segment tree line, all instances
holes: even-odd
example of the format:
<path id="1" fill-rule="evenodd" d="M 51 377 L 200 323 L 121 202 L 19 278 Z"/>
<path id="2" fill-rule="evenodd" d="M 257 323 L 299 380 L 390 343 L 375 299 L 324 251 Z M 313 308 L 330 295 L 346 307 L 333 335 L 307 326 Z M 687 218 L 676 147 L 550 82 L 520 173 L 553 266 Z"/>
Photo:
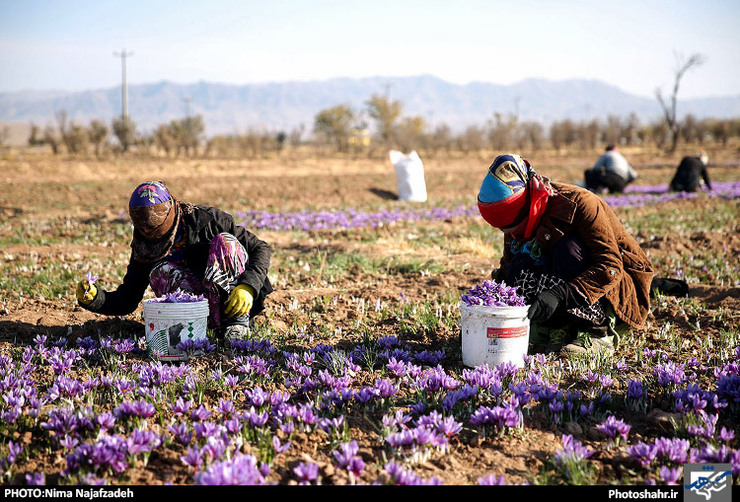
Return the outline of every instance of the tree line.
<path id="1" fill-rule="evenodd" d="M 355 156 L 384 157 L 390 148 L 405 151 L 417 150 L 429 156 L 458 152 L 466 154 L 488 149 L 501 150 L 536 151 L 546 149 L 576 149 L 591 150 L 607 144 L 652 146 L 672 152 L 680 142 L 690 145 L 726 145 L 730 139 L 740 136 L 740 119 L 698 119 L 688 114 L 681 120 L 660 120 L 642 125 L 634 113 L 626 117 L 611 116 L 583 121 L 567 119 L 552 122 L 547 126 L 535 121 L 520 121 L 516 116 L 496 113 L 485 124 L 471 125 L 456 132 L 443 122 L 431 127 L 423 117 L 405 115 L 401 102 L 376 93 L 365 102 L 366 108 L 357 110 L 347 105 L 338 105 L 319 111 L 308 134 L 303 125 L 291 131 L 269 131 L 254 129 L 241 134 L 206 136 L 203 118 L 199 115 L 189 116 L 159 125 L 149 134 L 138 133 L 134 120 L 122 117 L 113 120 L 110 126 L 99 120 L 93 120 L 86 126 L 70 121 L 65 111 L 55 113 L 56 125 L 42 129 L 32 123 L 29 146 L 47 145 L 55 155 L 65 152 L 74 155 L 117 155 L 134 150 L 140 154 L 179 157 L 265 158 L 279 154 L 286 148 L 309 147 L 321 153 L 344 154 Z"/>

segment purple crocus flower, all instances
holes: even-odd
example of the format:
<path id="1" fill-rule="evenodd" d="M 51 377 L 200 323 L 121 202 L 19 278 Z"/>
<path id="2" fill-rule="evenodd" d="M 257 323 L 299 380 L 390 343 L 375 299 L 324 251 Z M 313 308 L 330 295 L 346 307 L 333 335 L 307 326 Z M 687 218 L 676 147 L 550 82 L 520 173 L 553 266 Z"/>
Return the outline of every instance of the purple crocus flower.
<path id="1" fill-rule="evenodd" d="M 318 465 L 312 462 L 300 462 L 293 470 L 294 474 L 299 478 L 299 484 L 303 485 L 308 484 L 315 482 L 318 478 Z"/>
<path id="2" fill-rule="evenodd" d="M 31 474 L 26 474 L 26 481 L 28 485 L 35 486 L 42 486 L 46 485 L 45 473 L 41 472 L 35 472 Z"/>
<path id="3" fill-rule="evenodd" d="M 721 374 L 717 383 L 717 394 L 722 398 L 732 403 L 736 404 L 740 403 L 740 374 Z"/>
<path id="4" fill-rule="evenodd" d="M 334 451 L 333 454 L 340 468 L 345 468 L 355 476 L 359 476 L 364 469 L 365 465 L 363 460 L 357 456 L 359 448 L 355 440 L 340 444 L 339 449 Z"/>
<path id="5" fill-rule="evenodd" d="M 377 391 L 377 396 L 381 398 L 388 398 L 394 396 L 399 390 L 397 385 L 393 382 L 386 379 L 377 379 L 374 385 L 374 389 Z"/>
<path id="6" fill-rule="evenodd" d="M 666 438 L 663 437 L 655 439 L 654 443 L 656 448 L 655 457 L 660 460 L 670 462 L 675 465 L 681 465 L 688 462 L 689 458 L 690 443 L 687 439 L 673 438 Z"/>
<path id="7" fill-rule="evenodd" d="M 258 465 L 256 457 L 251 455 L 239 453 L 232 458 L 227 460 L 214 462 L 207 469 L 196 474 L 195 481 L 197 485 L 265 485 L 272 484 L 268 482 L 265 472 L 267 467 Z"/>
<path id="8" fill-rule="evenodd" d="M 613 440 L 619 437 L 626 441 L 631 426 L 627 424 L 621 419 L 617 419 L 611 414 L 606 420 L 597 426 L 597 429 L 606 434 L 609 438 Z"/>
<path id="9" fill-rule="evenodd" d="M 461 297 L 462 302 L 468 306 L 486 306 L 493 307 L 522 306 L 526 305 L 526 300 L 517 293 L 517 287 L 510 287 L 492 280 L 487 280 L 469 289 L 467 293 Z"/>
<path id="10" fill-rule="evenodd" d="M 144 400 L 140 400 L 135 402 L 127 401 L 122 402 L 114 411 L 115 416 L 118 418 L 133 416 L 141 418 L 146 418 L 151 416 L 157 411 L 154 405 Z"/>
<path id="11" fill-rule="evenodd" d="M 178 423 L 176 424 L 172 424 L 168 426 L 168 430 L 172 436 L 174 436 L 178 441 L 184 445 L 189 445 L 193 437 L 193 431 L 189 428 L 187 424 L 183 423 Z"/>
<path id="12" fill-rule="evenodd" d="M 483 486 L 501 486 L 506 485 L 505 479 L 504 475 L 497 476 L 493 474 L 491 474 L 478 478 L 477 484 Z"/>
<path id="13" fill-rule="evenodd" d="M 641 441 L 636 444 L 627 447 L 627 453 L 638 460 L 643 467 L 649 467 L 654 460 L 655 460 L 657 449 L 654 444 L 649 444 Z"/>
<path id="14" fill-rule="evenodd" d="M 146 300 L 146 302 L 159 303 L 177 303 L 200 302 L 205 301 L 205 298 L 202 294 L 198 295 L 183 291 L 178 288 L 175 292 L 169 293 L 157 298 Z"/>
<path id="15" fill-rule="evenodd" d="M 443 484 L 440 480 L 434 477 L 428 480 L 425 480 L 417 475 L 412 471 L 407 471 L 400 465 L 394 462 L 388 462 L 384 467 L 390 478 L 390 483 L 394 485 L 401 486 L 439 485 Z"/>
<path id="16" fill-rule="evenodd" d="M 584 446 L 577 440 L 573 439 L 572 435 L 563 435 L 562 440 L 563 444 L 563 448 L 554 454 L 554 461 L 559 467 L 563 467 L 569 464 L 574 463 L 578 464 L 593 455 L 593 451 Z"/>
<path id="17" fill-rule="evenodd" d="M 665 484 L 670 485 L 677 485 L 682 477 L 683 473 L 683 467 L 675 467 L 661 466 L 659 469 L 658 474 Z"/>
<path id="18" fill-rule="evenodd" d="M 470 420 L 471 424 L 484 428 L 491 426 L 496 434 L 501 434 L 506 427 L 515 427 L 519 422 L 518 412 L 512 406 L 496 406 L 492 408 L 484 406 L 481 406 L 471 415 Z"/>
<path id="19" fill-rule="evenodd" d="M 181 457 L 181 461 L 185 464 L 195 469 L 200 467 L 203 462 L 202 453 L 199 447 L 193 446 L 189 447 L 185 455 Z"/>
<path id="20" fill-rule="evenodd" d="M 630 399 L 639 400 L 644 398 L 644 394 L 643 385 L 641 381 L 637 380 L 630 380 L 628 383 L 627 393 L 627 397 Z"/>

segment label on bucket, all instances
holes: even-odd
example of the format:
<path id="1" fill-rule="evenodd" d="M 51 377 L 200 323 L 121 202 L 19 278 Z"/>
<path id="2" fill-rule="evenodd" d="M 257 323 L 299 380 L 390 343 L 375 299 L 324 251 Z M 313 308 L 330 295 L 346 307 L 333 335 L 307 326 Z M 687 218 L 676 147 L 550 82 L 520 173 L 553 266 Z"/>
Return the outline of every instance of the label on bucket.
<path id="1" fill-rule="evenodd" d="M 487 327 L 487 338 L 516 338 L 523 337 L 528 335 L 528 326 L 518 326 L 516 327 Z"/>

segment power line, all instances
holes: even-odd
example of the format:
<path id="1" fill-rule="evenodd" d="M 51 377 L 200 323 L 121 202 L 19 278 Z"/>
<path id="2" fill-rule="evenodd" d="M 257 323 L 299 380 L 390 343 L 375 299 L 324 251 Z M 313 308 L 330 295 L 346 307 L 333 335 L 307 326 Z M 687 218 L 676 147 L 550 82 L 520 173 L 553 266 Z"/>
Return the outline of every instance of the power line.
<path id="1" fill-rule="evenodd" d="M 127 57 L 133 56 L 133 52 L 126 52 L 124 48 L 121 52 L 114 52 L 114 57 L 120 57 L 122 62 L 122 120 L 125 121 L 128 117 L 127 75 L 126 61 Z"/>

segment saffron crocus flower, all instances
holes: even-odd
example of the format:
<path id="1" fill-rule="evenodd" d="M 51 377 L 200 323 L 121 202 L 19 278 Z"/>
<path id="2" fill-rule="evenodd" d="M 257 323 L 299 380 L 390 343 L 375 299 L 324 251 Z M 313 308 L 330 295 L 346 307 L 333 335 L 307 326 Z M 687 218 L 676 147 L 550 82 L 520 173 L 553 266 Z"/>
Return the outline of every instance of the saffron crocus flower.
<path id="1" fill-rule="evenodd" d="M 356 476 L 359 476 L 364 468 L 364 462 L 361 458 L 357 456 L 359 449 L 357 442 L 353 440 L 354 441 L 343 443 L 340 445 L 339 449 L 334 451 L 333 454 L 339 467 L 344 468 L 351 472 Z"/>
<path id="2" fill-rule="evenodd" d="M 690 443 L 687 439 L 673 438 L 666 438 L 662 437 L 656 439 L 654 442 L 656 449 L 655 455 L 657 459 L 677 465 L 681 465 L 688 462 L 689 458 Z"/>
<path id="3" fill-rule="evenodd" d="M 627 399 L 639 400 L 644 399 L 645 395 L 642 382 L 638 380 L 631 380 L 628 382 L 627 395 Z"/>
<path id="4" fill-rule="evenodd" d="M 181 461 L 192 468 L 196 469 L 202 465 L 203 461 L 201 450 L 198 446 L 189 447 L 185 455 L 181 457 Z"/>
<path id="5" fill-rule="evenodd" d="M 505 307 L 512 306 L 522 306 L 526 305 L 526 300 L 517 293 L 517 287 L 510 287 L 502 283 L 490 280 L 486 280 L 480 284 L 470 288 L 466 294 L 461 297 L 462 302 L 466 305 L 471 306 Z"/>
<path id="6" fill-rule="evenodd" d="M 31 474 L 26 474 L 26 481 L 28 485 L 37 486 L 43 486 L 46 484 L 45 475 L 43 472 L 35 472 Z"/>
<path id="7" fill-rule="evenodd" d="M 491 474 L 478 478 L 477 483 L 478 485 L 493 486 L 501 486 L 506 485 L 505 479 L 505 475 L 498 476 Z"/>
<path id="8" fill-rule="evenodd" d="M 606 420 L 597 426 L 597 429 L 607 435 L 611 442 L 618 444 L 619 438 L 620 438 L 626 441 L 631 426 L 627 424 L 621 419 L 617 419 L 611 414 Z"/>
<path id="9" fill-rule="evenodd" d="M 263 485 L 272 484 L 267 481 L 265 472 L 267 469 L 263 466 L 259 466 L 256 458 L 252 455 L 239 453 L 229 460 L 218 461 L 213 463 L 206 469 L 196 474 L 195 479 L 196 484 L 201 485 Z"/>
<path id="10" fill-rule="evenodd" d="M 205 297 L 202 295 L 198 295 L 183 291 L 179 288 L 175 291 L 153 299 L 146 300 L 146 302 L 159 303 L 179 303 L 198 302 L 205 301 Z"/>
<path id="11" fill-rule="evenodd" d="M 6 457 L 8 464 L 14 464 L 16 460 L 20 454 L 24 449 L 24 444 L 16 443 L 11 440 L 8 443 L 8 449 L 9 453 Z"/>
<path id="12" fill-rule="evenodd" d="M 89 272 L 85 274 L 85 279 L 87 283 L 88 287 L 94 284 L 98 280 L 98 276 L 94 275 L 90 272 Z"/>
<path id="13" fill-rule="evenodd" d="M 437 424 L 437 430 L 441 433 L 448 437 L 456 435 L 462 430 L 463 424 L 456 421 L 454 417 L 448 416 L 441 420 L 441 422 Z"/>
<path id="14" fill-rule="evenodd" d="M 491 408 L 484 406 L 480 406 L 473 414 L 470 418 L 471 424 L 481 427 L 484 432 L 490 426 L 496 435 L 502 435 L 506 427 L 511 428 L 517 426 L 519 419 L 517 411 L 511 407 L 497 406 Z"/>
<path id="15" fill-rule="evenodd" d="M 665 484 L 670 485 L 678 485 L 683 473 L 683 467 L 675 467 L 661 466 L 658 472 L 658 474 Z"/>
<path id="16" fill-rule="evenodd" d="M 717 394 L 725 400 L 736 405 L 740 403 L 740 374 L 730 374 L 728 375 L 724 374 L 719 377 L 717 384 Z"/>
<path id="17" fill-rule="evenodd" d="M 649 467 L 655 458 L 657 449 L 654 445 L 640 441 L 637 444 L 627 447 L 627 453 L 638 460 L 643 467 Z"/>
<path id="18" fill-rule="evenodd" d="M 389 483 L 393 485 L 402 486 L 440 485 L 443 483 L 438 479 L 434 477 L 426 480 L 420 477 L 412 471 L 406 470 L 400 465 L 394 462 L 388 462 L 384 467 L 390 478 Z"/>
<path id="19" fill-rule="evenodd" d="M 587 459 L 595 453 L 569 435 L 562 436 L 563 448 L 555 453 L 553 457 L 554 464 L 562 476 L 572 483 L 577 484 L 586 484 L 591 477 L 593 472 L 592 468 L 586 463 Z"/>
<path id="20" fill-rule="evenodd" d="M 168 430 L 172 436 L 184 445 L 189 445 L 193 437 L 193 433 L 190 429 L 187 424 L 183 423 L 178 423 L 176 424 L 172 424 L 168 426 Z"/>
<path id="21" fill-rule="evenodd" d="M 316 482 L 318 478 L 318 465 L 312 462 L 300 462 L 293 470 L 294 474 L 299 478 L 299 484 L 304 485 L 309 484 L 312 482 Z"/>
<path id="22" fill-rule="evenodd" d="M 143 400 L 133 402 L 129 401 L 122 402 L 114 411 L 115 416 L 118 418 L 129 416 L 133 416 L 141 418 L 146 418 L 151 416 L 157 411 L 153 404 Z"/>
<path id="23" fill-rule="evenodd" d="M 563 435 L 562 439 L 563 447 L 560 451 L 556 452 L 554 457 L 557 464 L 560 465 L 567 461 L 571 461 L 580 462 L 592 456 L 594 452 L 581 444 L 581 443 L 573 438 L 572 435 Z"/>
<path id="24" fill-rule="evenodd" d="M 676 363 L 672 361 L 668 361 L 664 364 L 658 365 L 654 368 L 654 374 L 659 384 L 663 387 L 674 387 L 683 384 L 686 378 L 684 371 L 684 365 Z"/>

